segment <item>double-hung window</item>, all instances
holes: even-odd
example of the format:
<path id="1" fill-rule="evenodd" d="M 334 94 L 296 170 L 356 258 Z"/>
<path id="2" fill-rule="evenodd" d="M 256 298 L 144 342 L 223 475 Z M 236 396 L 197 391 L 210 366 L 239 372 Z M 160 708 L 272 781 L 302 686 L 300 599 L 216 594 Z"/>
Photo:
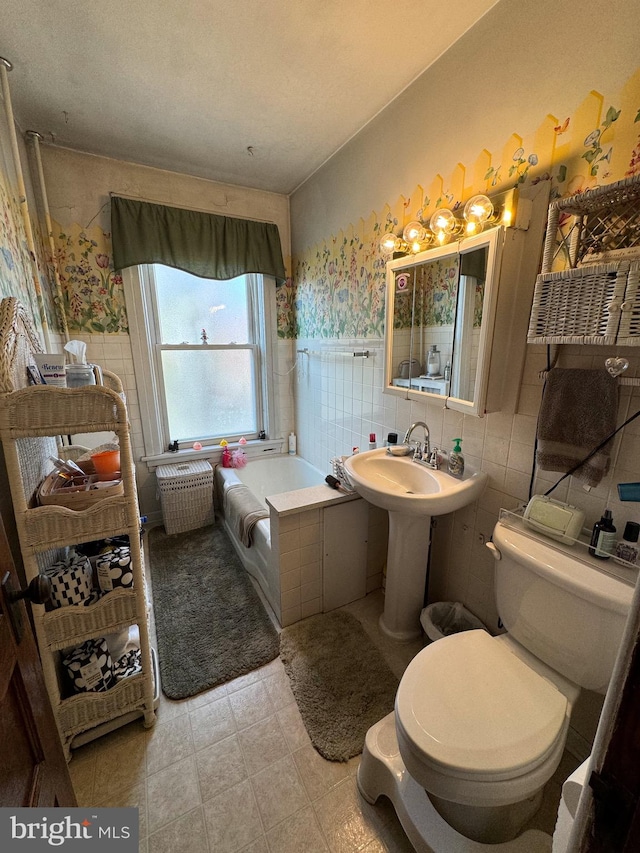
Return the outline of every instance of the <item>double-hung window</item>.
<path id="1" fill-rule="evenodd" d="M 125 284 L 129 314 L 138 388 L 144 387 L 140 402 L 147 456 L 161 452 L 177 440 L 180 447 L 191 447 L 195 441 L 216 445 L 223 437 L 232 442 L 240 437 L 257 438 L 262 429 L 269 432 L 271 389 L 270 380 L 271 342 L 275 305 L 273 280 L 262 275 L 248 274 L 224 281 L 201 278 L 177 269 L 158 264 L 149 264 L 127 270 Z"/>

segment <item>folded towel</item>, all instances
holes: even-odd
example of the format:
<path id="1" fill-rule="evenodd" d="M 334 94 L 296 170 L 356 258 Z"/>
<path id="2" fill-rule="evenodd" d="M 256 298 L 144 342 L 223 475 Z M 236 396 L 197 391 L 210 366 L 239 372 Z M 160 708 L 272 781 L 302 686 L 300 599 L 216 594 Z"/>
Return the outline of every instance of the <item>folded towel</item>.
<path id="1" fill-rule="evenodd" d="M 253 494 L 248 487 L 242 484 L 234 484 L 225 489 L 223 505 L 225 516 L 228 522 L 236 532 L 243 545 L 247 548 L 251 547 L 254 528 L 260 520 L 269 517 L 269 512 L 264 506 Z"/>
<path id="2" fill-rule="evenodd" d="M 547 375 L 538 422 L 538 447 L 536 457 L 537 464 L 542 470 L 567 472 L 597 447 L 616 427 L 618 396 L 617 381 L 603 369 L 575 369 L 553 368 Z M 574 472 L 574 476 L 590 486 L 597 486 L 610 468 L 610 441 Z"/>

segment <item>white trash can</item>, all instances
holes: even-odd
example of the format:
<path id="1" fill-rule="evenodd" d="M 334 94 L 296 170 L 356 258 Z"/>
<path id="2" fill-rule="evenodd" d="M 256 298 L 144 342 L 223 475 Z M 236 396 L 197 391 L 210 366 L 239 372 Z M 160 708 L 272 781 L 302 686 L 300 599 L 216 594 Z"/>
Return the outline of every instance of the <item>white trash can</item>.
<path id="1" fill-rule="evenodd" d="M 485 625 L 459 602 L 437 602 L 429 605 L 422 610 L 420 618 L 421 625 L 430 640 L 435 641 L 451 634 L 457 633 L 468 630 L 481 629 L 487 630 Z"/>

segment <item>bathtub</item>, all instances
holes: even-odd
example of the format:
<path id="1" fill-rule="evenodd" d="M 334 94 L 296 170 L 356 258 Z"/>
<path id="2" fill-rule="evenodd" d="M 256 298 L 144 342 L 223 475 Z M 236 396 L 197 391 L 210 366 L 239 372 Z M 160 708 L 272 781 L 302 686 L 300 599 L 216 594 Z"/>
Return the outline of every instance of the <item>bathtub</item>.
<path id="1" fill-rule="evenodd" d="M 256 459 L 251 459 L 243 469 L 216 467 L 216 484 L 218 510 L 223 509 L 225 491 L 231 486 L 240 482 L 247 486 L 269 511 L 266 498 L 320 486 L 329 491 L 322 473 L 300 457 L 285 455 Z M 245 568 L 257 582 L 279 621 L 282 622 L 279 568 L 279 560 L 273 557 L 271 545 L 271 519 L 267 518 L 258 522 L 254 530 L 252 548 L 246 548 L 224 518 L 224 525 Z M 305 496 L 300 493 L 299 499 L 304 504 Z"/>
<path id="2" fill-rule="evenodd" d="M 380 542 L 378 531 L 383 530 L 386 538 L 386 518 L 373 520 L 373 531 L 369 529 L 371 507 L 356 494 L 348 495 L 335 491 L 325 483 L 325 475 L 298 456 L 279 455 L 250 460 L 244 469 L 227 469 L 217 466 L 215 470 L 216 508 L 219 517 L 224 511 L 224 492 L 232 486 L 242 482 L 265 506 L 271 516 L 259 521 L 254 530 L 252 547 L 245 548 L 231 524 L 224 518 L 224 526 L 244 567 L 255 580 L 281 626 L 285 627 L 301 619 L 345 604 L 380 586 L 387 541 Z"/>

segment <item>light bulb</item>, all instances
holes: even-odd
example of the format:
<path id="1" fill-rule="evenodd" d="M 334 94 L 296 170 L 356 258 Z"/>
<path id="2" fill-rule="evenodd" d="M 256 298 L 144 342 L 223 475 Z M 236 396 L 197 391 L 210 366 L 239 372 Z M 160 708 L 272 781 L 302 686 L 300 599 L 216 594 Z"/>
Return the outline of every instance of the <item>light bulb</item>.
<path id="1" fill-rule="evenodd" d="M 483 195 L 475 195 L 466 204 L 464 210 L 464 218 L 469 222 L 483 223 L 489 219 L 492 215 L 494 210 L 493 204 L 487 196 Z"/>
<path id="2" fill-rule="evenodd" d="M 389 255 L 395 252 L 399 243 L 399 238 L 392 232 L 386 232 L 380 240 L 379 247 L 382 253 Z"/>
<path id="3" fill-rule="evenodd" d="M 419 221 L 410 221 L 405 227 L 403 231 L 403 238 L 407 243 L 412 244 L 416 241 L 421 242 L 425 236 L 425 229 Z"/>
<path id="4" fill-rule="evenodd" d="M 443 232 L 448 235 L 452 234 L 455 230 L 457 225 L 457 221 L 452 211 L 446 208 L 440 208 L 435 211 L 430 220 L 430 229 L 435 233 Z"/>

